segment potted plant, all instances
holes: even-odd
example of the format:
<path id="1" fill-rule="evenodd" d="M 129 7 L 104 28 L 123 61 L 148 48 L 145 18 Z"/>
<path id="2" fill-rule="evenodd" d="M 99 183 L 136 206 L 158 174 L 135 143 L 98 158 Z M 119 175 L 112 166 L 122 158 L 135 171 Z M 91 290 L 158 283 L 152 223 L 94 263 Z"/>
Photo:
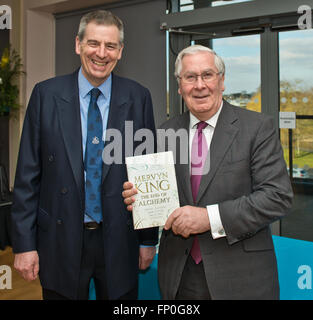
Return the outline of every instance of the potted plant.
<path id="1" fill-rule="evenodd" d="M 14 82 L 18 76 L 25 73 L 21 69 L 23 65 L 21 63 L 21 59 L 19 55 L 15 49 L 12 50 L 10 47 L 4 49 L 0 62 L 0 117 L 2 116 L 11 115 L 12 113 L 20 108 L 20 106 L 17 101 L 18 100 L 19 90 L 18 86 Z"/>

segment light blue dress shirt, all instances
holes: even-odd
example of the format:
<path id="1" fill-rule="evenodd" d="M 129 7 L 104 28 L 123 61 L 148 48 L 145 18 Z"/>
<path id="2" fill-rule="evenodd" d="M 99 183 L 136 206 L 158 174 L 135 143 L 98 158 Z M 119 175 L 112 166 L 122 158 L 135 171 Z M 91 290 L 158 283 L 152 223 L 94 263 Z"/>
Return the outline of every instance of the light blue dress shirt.
<path id="1" fill-rule="evenodd" d="M 83 159 L 85 158 L 85 154 L 87 134 L 87 129 L 88 111 L 90 100 L 90 91 L 94 88 L 85 77 L 82 73 L 81 67 L 78 76 L 78 82 L 80 105 L 81 126 L 82 132 L 82 141 L 83 155 Z M 102 92 L 98 98 L 97 102 L 100 112 L 102 116 L 103 130 L 103 140 L 105 140 L 105 135 L 107 126 L 109 110 L 110 102 L 111 98 L 112 78 L 111 73 L 107 80 L 97 88 Z M 93 221 L 89 216 L 85 215 L 84 218 L 84 222 L 89 222 Z M 140 247 L 154 247 L 150 246 L 140 245 Z M 84 177 L 86 182 L 86 173 L 84 170 Z"/>
<path id="2" fill-rule="evenodd" d="M 82 72 L 81 67 L 78 76 L 78 83 L 80 106 L 81 125 L 82 133 L 82 138 L 83 160 L 85 157 L 86 142 L 87 136 L 87 131 L 88 111 L 90 100 L 90 91 L 94 88 L 85 77 Z M 107 80 L 97 88 L 102 92 L 98 98 L 97 103 L 102 117 L 103 129 L 103 139 L 105 142 L 105 137 L 108 119 L 109 109 L 111 97 L 112 79 L 111 73 Z M 92 221 L 86 214 L 83 221 L 87 222 Z M 85 182 L 86 180 L 86 172 L 84 172 Z"/>

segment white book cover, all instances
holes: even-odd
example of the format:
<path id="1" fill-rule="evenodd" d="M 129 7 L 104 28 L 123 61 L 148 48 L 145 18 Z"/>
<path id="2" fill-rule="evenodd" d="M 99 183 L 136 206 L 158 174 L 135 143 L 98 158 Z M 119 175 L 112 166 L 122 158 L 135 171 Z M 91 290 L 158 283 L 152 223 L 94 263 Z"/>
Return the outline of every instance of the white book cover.
<path id="1" fill-rule="evenodd" d="M 179 201 L 173 155 L 172 151 L 131 157 L 126 157 L 126 162 L 128 175 L 128 179 L 139 192 L 135 195 L 136 200 L 133 204 L 133 221 L 135 229 L 140 229 L 154 227 L 163 226 L 169 216 L 175 209 L 179 207 Z"/>

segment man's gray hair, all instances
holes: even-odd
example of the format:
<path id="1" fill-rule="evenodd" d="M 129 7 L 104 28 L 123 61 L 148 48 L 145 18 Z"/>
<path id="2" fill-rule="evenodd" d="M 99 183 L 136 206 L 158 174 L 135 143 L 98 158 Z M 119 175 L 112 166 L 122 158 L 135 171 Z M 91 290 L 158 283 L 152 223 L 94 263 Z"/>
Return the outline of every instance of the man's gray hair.
<path id="1" fill-rule="evenodd" d="M 113 25 L 117 27 L 119 31 L 119 38 L 120 44 L 123 44 L 124 38 L 124 31 L 123 22 L 116 16 L 109 11 L 103 10 L 96 10 L 98 11 L 93 11 L 86 14 L 82 17 L 80 21 L 78 33 L 77 35 L 80 41 L 84 39 L 86 27 L 91 22 L 93 22 L 99 25 L 113 26 L 111 25 Z"/>
<path id="2" fill-rule="evenodd" d="M 185 55 L 189 55 L 194 54 L 200 52 L 208 52 L 214 55 L 214 62 L 217 69 L 220 74 L 224 75 L 225 73 L 225 65 L 221 57 L 218 56 L 215 51 L 207 47 L 200 45 L 192 45 L 184 49 L 178 54 L 175 64 L 175 72 L 174 74 L 177 79 L 180 75 L 180 73 L 182 69 L 182 60 Z"/>

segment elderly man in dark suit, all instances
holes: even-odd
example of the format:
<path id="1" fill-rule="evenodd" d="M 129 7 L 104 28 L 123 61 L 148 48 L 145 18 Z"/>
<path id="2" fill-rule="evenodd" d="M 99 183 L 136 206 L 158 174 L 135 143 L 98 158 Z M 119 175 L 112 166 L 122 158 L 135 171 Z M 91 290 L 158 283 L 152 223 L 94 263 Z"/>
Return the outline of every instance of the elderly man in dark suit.
<path id="1" fill-rule="evenodd" d="M 111 128 L 119 131 L 124 142 L 125 138 L 124 129 L 126 121 L 132 121 L 134 129 L 148 128 L 155 133 L 152 103 L 149 91 L 134 81 L 116 76 L 112 72 L 122 55 L 123 45 L 123 25 L 120 19 L 107 11 L 96 11 L 85 15 L 81 20 L 76 41 L 76 53 L 81 57 L 81 68 L 72 74 L 47 80 L 36 85 L 34 89 L 27 109 L 21 141 L 14 191 L 14 203 L 12 211 L 13 235 L 13 248 L 15 255 L 15 267 L 26 280 L 34 280 L 39 272 L 44 299 L 88 299 L 89 279 L 94 278 L 97 299 L 137 299 L 138 270 L 147 268 L 154 257 L 158 229 L 135 231 L 132 224 L 132 217 L 126 209 L 121 195 L 123 183 L 127 177 L 125 163 L 106 163 L 101 160 L 105 158 L 106 131 Z M 125 150 L 118 158 L 125 159 Z"/>
<path id="2" fill-rule="evenodd" d="M 223 99 L 225 69 L 223 61 L 211 49 L 195 44 L 181 51 L 176 61 L 176 74 L 179 84 L 179 91 L 189 111 L 166 122 L 161 129 L 187 130 L 190 142 L 178 146 L 181 152 L 176 152 L 176 172 L 181 207 L 172 212 L 165 225 L 160 244 L 158 262 L 159 282 L 162 298 L 169 299 L 279 299 L 279 287 L 276 260 L 270 228 L 271 223 L 284 216 L 291 205 L 292 191 L 274 121 L 267 115 L 250 111 L 231 105 Z M 123 197 L 130 211 L 136 190 L 132 189 L 132 184 L 128 182 L 124 184 Z M 186 163 L 178 156 L 188 154 L 190 160 Z M 173 148 L 167 143 L 167 149 Z M 183 153 L 180 148 L 185 148 Z"/>

